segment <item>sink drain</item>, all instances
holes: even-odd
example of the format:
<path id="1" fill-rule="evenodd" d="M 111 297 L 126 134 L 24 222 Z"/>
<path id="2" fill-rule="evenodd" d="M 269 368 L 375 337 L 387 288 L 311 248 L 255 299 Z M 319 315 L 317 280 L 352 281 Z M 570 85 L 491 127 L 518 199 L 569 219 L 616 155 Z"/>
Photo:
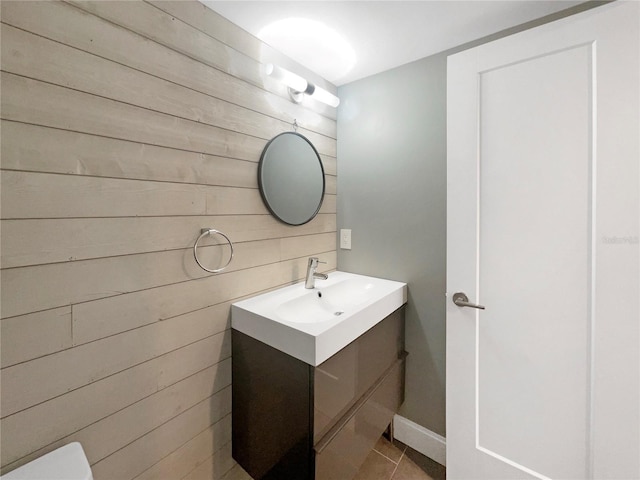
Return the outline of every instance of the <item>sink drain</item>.
<path id="1" fill-rule="evenodd" d="M 338 311 L 334 312 L 335 317 L 336 316 L 339 316 L 343 314 L 345 312 L 341 311 Z"/>

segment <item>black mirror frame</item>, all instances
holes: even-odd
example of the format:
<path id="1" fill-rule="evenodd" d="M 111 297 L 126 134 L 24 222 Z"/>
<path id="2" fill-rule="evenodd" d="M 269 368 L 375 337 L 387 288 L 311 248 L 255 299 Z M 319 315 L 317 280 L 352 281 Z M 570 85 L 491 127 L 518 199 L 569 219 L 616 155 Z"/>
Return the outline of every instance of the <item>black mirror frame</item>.
<path id="1" fill-rule="evenodd" d="M 324 167 L 321 157 L 313 144 L 308 138 L 296 132 L 284 132 L 272 138 L 265 146 L 263 150 L 259 161 L 257 175 L 260 194 L 265 205 L 271 214 L 280 221 L 288 225 L 297 226 L 303 225 L 314 219 L 319 212 L 323 203 L 326 190 L 326 183 Z M 278 213 L 274 211 L 272 207 L 269 203 L 264 192 L 264 187 L 262 181 L 262 170 L 263 168 L 265 155 L 268 150 L 270 145 L 277 139 L 284 135 L 294 135 L 299 137 L 305 141 L 312 149 L 319 163 L 322 176 L 322 192 L 317 209 L 311 214 L 307 220 L 299 223 L 292 223 L 282 218 Z"/>

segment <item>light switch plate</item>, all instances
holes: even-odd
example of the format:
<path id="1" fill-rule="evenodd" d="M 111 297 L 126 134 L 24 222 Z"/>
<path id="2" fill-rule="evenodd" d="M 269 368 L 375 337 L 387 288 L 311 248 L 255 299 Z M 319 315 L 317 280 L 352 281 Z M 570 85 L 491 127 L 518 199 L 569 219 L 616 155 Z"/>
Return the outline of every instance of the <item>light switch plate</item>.
<path id="1" fill-rule="evenodd" d="M 351 249 L 351 229 L 341 229 L 340 232 L 340 248 L 343 249 Z"/>

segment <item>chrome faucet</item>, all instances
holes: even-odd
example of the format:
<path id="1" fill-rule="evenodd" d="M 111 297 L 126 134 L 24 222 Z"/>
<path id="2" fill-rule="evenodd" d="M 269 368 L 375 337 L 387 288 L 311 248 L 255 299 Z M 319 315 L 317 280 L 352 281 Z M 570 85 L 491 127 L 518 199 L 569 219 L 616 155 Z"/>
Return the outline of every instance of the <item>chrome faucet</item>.
<path id="1" fill-rule="evenodd" d="M 328 275 L 321 273 L 317 273 L 316 270 L 319 263 L 325 263 L 327 262 L 322 262 L 316 257 L 310 257 L 308 260 L 308 264 L 305 285 L 305 289 L 313 289 L 315 285 L 314 286 L 316 278 L 325 280 L 328 279 Z"/>

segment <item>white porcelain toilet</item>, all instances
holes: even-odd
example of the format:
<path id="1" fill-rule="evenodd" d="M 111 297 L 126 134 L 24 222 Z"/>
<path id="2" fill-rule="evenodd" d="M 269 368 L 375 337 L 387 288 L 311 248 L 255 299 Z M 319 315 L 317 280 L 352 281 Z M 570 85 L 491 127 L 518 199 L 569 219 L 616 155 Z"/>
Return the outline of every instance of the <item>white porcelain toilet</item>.
<path id="1" fill-rule="evenodd" d="M 0 477 L 0 480 L 93 480 L 90 466 L 81 445 L 77 442 L 73 442 L 62 447 L 32 461 Z"/>

